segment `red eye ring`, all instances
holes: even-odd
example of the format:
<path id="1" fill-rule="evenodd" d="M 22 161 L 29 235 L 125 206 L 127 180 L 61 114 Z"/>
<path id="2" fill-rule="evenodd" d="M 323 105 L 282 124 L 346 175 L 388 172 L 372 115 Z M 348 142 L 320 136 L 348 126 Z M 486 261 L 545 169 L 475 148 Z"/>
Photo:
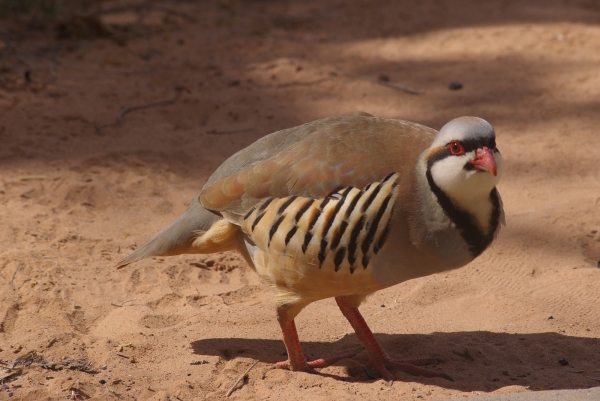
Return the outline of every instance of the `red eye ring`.
<path id="1" fill-rule="evenodd" d="M 465 151 L 463 146 L 459 141 L 453 140 L 447 146 L 450 151 L 453 155 L 462 155 L 466 152 Z"/>

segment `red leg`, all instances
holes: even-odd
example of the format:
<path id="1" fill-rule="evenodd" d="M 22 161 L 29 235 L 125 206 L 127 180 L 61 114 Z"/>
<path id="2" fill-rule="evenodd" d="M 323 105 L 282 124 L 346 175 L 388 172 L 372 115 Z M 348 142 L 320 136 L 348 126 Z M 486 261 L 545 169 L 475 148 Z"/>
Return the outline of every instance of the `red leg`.
<path id="1" fill-rule="evenodd" d="M 413 375 L 429 377 L 441 377 L 449 380 L 453 380 L 451 377 L 443 373 L 420 367 L 419 365 L 426 365 L 438 362 L 435 358 L 421 358 L 405 360 L 392 360 L 374 336 L 364 319 L 357 308 L 349 303 L 342 297 L 335 297 L 336 301 L 340 309 L 355 330 L 355 334 L 364 345 L 369 356 L 369 361 L 366 367 L 371 367 L 377 370 L 384 379 L 388 381 L 393 381 L 395 377 L 386 369 L 385 364 Z"/>
<path id="2" fill-rule="evenodd" d="M 307 362 L 301 347 L 295 325 L 294 320 L 288 316 L 284 310 L 278 308 L 278 320 L 282 330 L 284 343 L 288 354 L 288 360 L 276 363 L 275 368 L 289 369 L 293 371 L 302 371 L 312 373 L 316 373 L 315 368 L 324 368 L 340 360 L 354 356 L 354 353 L 347 353 L 325 358 L 318 359 L 313 361 Z"/>

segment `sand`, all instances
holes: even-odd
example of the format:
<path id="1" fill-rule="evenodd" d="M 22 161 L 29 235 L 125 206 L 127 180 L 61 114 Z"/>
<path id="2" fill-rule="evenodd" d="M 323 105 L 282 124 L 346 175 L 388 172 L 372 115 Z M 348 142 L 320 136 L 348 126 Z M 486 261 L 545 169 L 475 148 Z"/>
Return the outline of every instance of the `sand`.
<path id="1" fill-rule="evenodd" d="M 49 18 L 22 15 L 0 20 L 0 361 L 6 365 L 25 355 L 66 363 L 62 371 L 31 364 L 0 383 L 0 400 L 54 400 L 67 398 L 101 400 L 219 400 L 254 361 L 259 361 L 230 399 L 388 400 L 449 399 L 480 395 L 600 387 L 600 73 L 600 8 L 594 1 L 537 1 L 521 2 L 418 1 L 292 2 L 226 0 L 199 2 L 153 2 L 143 6 L 117 8 L 126 2 L 94 2 L 94 6 L 112 11 L 86 19 L 67 19 L 58 32 Z M 477 115 L 493 123 L 507 165 L 500 189 L 508 222 L 493 245 L 481 257 L 459 270 L 409 281 L 374 294 L 360 309 L 377 337 L 394 357 L 434 356 L 443 361 L 434 367 L 456 378 L 454 382 L 396 373 L 393 388 L 367 376 L 362 367 L 368 357 L 332 299 L 310 305 L 296 318 L 300 337 L 309 358 L 354 351 L 356 356 L 325 369 L 318 375 L 270 369 L 285 356 L 272 295 L 250 268 L 235 253 L 148 259 L 117 271 L 112 266 L 182 213 L 215 168 L 231 154 L 271 132 L 327 116 L 351 113 L 360 109 L 378 116 L 411 120 L 436 128 L 458 115 Z M 89 362 L 91 371 L 71 370 L 67 358 Z M 124 113 L 120 126 L 116 117 L 126 109 L 156 102 L 160 105 Z M 422 93 L 414 95 L 390 84 L 405 85 Z M 451 83 L 463 84 L 460 90 L 448 90 Z M 0 364 L 0 378 L 8 374 Z"/>

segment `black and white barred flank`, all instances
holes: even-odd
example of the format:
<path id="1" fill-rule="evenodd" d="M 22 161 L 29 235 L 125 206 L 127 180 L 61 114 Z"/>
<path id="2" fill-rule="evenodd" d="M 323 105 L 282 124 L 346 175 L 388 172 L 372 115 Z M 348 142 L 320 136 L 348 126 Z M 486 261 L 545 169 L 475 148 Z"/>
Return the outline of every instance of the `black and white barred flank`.
<path id="1" fill-rule="evenodd" d="M 399 176 L 393 172 L 380 182 L 374 182 L 362 190 L 352 187 L 343 188 L 322 199 L 293 196 L 282 198 L 269 198 L 246 214 L 241 223 L 241 227 L 254 241 L 260 249 L 285 255 L 292 255 L 297 258 L 303 254 L 309 263 L 317 265 L 321 268 L 333 268 L 336 272 L 345 269 L 352 273 L 359 267 L 367 269 L 371 257 L 379 252 L 386 242 L 394 207 L 398 194 L 397 181 Z"/>

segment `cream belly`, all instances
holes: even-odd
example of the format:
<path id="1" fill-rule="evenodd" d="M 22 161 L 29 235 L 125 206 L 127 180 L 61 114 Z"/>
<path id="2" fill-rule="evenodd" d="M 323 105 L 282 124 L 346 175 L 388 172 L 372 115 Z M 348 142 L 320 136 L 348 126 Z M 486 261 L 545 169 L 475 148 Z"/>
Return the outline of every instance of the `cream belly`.
<path id="1" fill-rule="evenodd" d="M 373 266 L 369 265 L 365 270 L 362 266 L 351 274 L 349 270 L 341 270 L 335 271 L 333 260 L 326 260 L 320 268 L 317 259 L 308 260 L 298 256 L 271 254 L 258 249 L 251 255 L 258 274 L 275 292 L 279 303 L 283 305 L 289 305 L 297 303 L 302 304 L 302 307 L 317 300 L 344 295 L 367 295 L 385 287 L 378 281 L 374 279 Z"/>

